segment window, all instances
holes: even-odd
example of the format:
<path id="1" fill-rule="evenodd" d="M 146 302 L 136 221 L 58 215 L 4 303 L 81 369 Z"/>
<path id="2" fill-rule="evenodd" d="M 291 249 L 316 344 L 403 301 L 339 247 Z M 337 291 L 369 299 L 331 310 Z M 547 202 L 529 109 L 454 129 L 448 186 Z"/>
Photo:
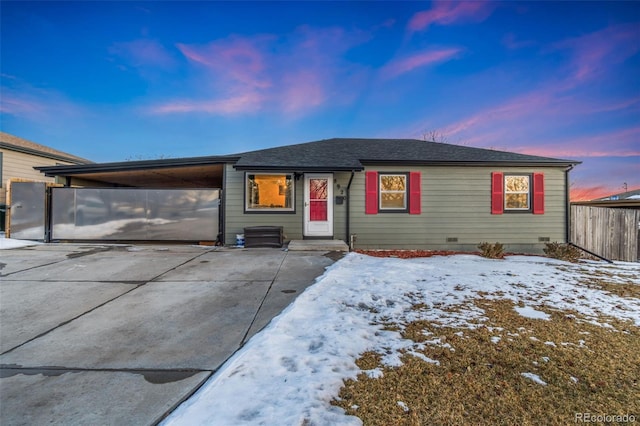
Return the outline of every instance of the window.
<path id="1" fill-rule="evenodd" d="M 294 189 L 295 183 L 293 174 L 281 174 L 253 173 L 251 174 L 246 174 L 246 185 L 245 210 L 249 212 L 294 212 Z"/>
<path id="2" fill-rule="evenodd" d="M 505 210 L 522 210 L 526 211 L 530 210 L 530 175 L 506 175 L 504 178 L 504 186 L 505 190 L 504 205 Z"/>
<path id="3" fill-rule="evenodd" d="M 535 215 L 540 214 L 544 214 L 545 206 L 544 173 L 536 172 L 529 174 L 506 174 L 502 172 L 492 172 L 491 177 L 491 213 L 500 215 L 506 212 L 529 212 Z"/>
<path id="4" fill-rule="evenodd" d="M 367 171 L 365 174 L 365 214 L 377 214 L 380 212 L 396 212 L 414 214 L 418 215 L 421 214 L 421 192 L 422 182 L 421 173 L 417 171 L 413 171 L 406 173 L 379 173 L 376 171 Z"/>
<path id="5" fill-rule="evenodd" d="M 407 174 L 383 174 L 382 172 L 379 176 L 379 189 L 380 187 L 379 208 L 382 211 L 407 211 Z"/>

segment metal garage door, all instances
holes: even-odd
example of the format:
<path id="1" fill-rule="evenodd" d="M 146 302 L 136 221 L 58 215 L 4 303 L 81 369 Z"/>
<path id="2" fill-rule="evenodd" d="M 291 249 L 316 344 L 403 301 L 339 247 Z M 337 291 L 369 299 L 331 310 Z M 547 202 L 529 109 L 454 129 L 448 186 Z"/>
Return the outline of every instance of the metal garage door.
<path id="1" fill-rule="evenodd" d="M 151 189 L 109 188 L 51 188 L 51 241 L 69 240 L 114 241 L 216 241 L 219 233 L 220 189 Z"/>

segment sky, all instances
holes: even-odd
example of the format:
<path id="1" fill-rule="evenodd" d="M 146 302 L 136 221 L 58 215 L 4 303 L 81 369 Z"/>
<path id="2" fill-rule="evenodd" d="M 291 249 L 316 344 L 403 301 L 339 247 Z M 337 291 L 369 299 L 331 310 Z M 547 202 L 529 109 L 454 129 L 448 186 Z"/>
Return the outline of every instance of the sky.
<path id="1" fill-rule="evenodd" d="M 450 143 L 582 161 L 570 174 L 572 200 L 593 198 L 640 188 L 640 2 L 460 2 L 454 1 L 434 2 L 241 2 L 58 2 L 0 1 L 0 129 L 14 135 L 98 162 L 227 154 L 336 137 L 391 138 L 430 138 Z"/>

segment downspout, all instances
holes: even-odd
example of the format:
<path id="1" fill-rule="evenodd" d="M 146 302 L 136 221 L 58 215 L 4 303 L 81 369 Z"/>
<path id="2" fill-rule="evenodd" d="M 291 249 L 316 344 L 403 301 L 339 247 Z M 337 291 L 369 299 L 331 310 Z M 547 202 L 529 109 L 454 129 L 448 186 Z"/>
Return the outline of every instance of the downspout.
<path id="1" fill-rule="evenodd" d="M 565 196 L 566 200 L 565 227 L 565 239 L 566 243 L 571 243 L 571 233 L 570 229 L 571 225 L 571 209 L 570 204 L 569 177 L 569 173 L 574 167 L 574 165 L 570 165 L 565 171 L 565 189 L 566 193 Z"/>
<path id="2" fill-rule="evenodd" d="M 351 170 L 351 174 L 346 190 L 346 236 L 347 242 L 350 251 L 353 250 L 351 237 L 350 232 L 350 189 L 354 176 L 355 172 Z"/>

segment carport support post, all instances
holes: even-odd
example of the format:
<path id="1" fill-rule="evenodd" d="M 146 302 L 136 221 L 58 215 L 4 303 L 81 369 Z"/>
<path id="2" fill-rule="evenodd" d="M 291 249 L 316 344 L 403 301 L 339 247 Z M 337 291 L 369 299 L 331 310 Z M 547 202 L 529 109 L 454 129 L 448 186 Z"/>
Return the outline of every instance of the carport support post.
<path id="1" fill-rule="evenodd" d="M 44 204 L 45 202 L 44 211 L 44 243 L 51 243 L 51 225 L 52 221 L 51 217 L 52 209 L 52 187 L 47 185 L 45 188 L 45 195 Z"/>

